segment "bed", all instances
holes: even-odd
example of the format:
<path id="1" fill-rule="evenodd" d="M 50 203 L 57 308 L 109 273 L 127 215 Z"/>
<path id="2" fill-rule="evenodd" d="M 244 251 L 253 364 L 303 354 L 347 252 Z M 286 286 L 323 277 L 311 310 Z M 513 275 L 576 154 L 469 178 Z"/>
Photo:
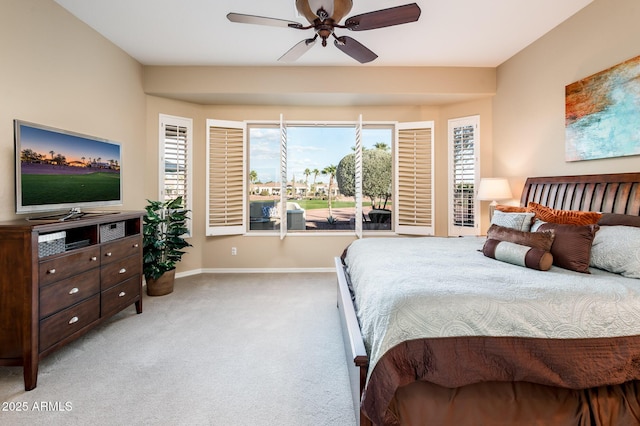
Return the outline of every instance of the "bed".
<path id="1" fill-rule="evenodd" d="M 640 279 L 616 261 L 603 266 L 615 272 L 583 265 L 572 271 L 555 265 L 544 271 L 503 262 L 486 255 L 487 238 L 365 238 L 354 242 L 335 261 L 338 286 L 338 305 L 358 425 L 476 424 L 613 425 L 640 424 Z M 520 202 L 522 206 L 538 206 L 541 210 L 598 212 L 598 224 L 572 227 L 591 229 L 590 251 L 594 236 L 606 229 L 599 238 L 599 252 L 607 253 L 606 239 L 611 231 L 638 232 L 637 221 L 640 211 L 640 173 L 527 178 Z M 560 244 L 559 236 L 568 225 L 555 226 L 555 244 Z M 591 259 L 599 259 L 594 247 Z M 581 250 L 572 248 L 570 257 Z"/>

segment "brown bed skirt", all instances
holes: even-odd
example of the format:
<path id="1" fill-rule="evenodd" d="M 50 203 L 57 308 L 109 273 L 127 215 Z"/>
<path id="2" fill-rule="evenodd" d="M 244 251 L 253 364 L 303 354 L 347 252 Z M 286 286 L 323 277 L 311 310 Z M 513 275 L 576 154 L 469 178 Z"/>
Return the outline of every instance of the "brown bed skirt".
<path id="1" fill-rule="evenodd" d="M 640 382 L 629 382 L 621 385 L 605 386 L 584 390 L 573 390 L 522 382 L 488 382 L 469 385 L 457 388 L 448 388 L 422 381 L 418 381 L 399 388 L 391 402 L 384 425 L 422 426 L 427 425 L 477 426 L 518 425 L 562 426 L 631 426 L 640 424 Z"/>
<path id="2" fill-rule="evenodd" d="M 378 362 L 371 373 L 364 390 L 361 409 L 375 424 L 394 425 L 426 424 L 407 421 L 418 411 L 432 411 L 440 416 L 455 416 L 451 420 L 444 421 L 444 417 L 437 417 L 432 424 L 496 424 L 509 425 L 513 422 L 498 422 L 502 415 L 493 421 L 469 423 L 453 421 L 456 416 L 474 416 L 456 406 L 454 411 L 447 401 L 457 404 L 480 404 L 473 410 L 496 414 L 497 408 L 490 408 L 492 404 L 510 407 L 505 413 L 519 417 L 519 424 L 583 424 L 575 419 L 585 419 L 585 424 L 622 425 L 640 425 L 639 391 L 640 369 L 640 336 L 593 339 L 543 339 L 508 337 L 459 337 L 411 340 L 398 345 L 387 352 Z M 531 421 L 531 413 L 538 413 L 543 405 L 549 407 L 540 413 L 562 412 L 565 420 L 554 423 Z M 410 404 L 414 388 L 435 395 L 426 402 Z M 629 423 L 608 422 L 598 423 L 597 418 L 618 418 L 634 419 Z M 552 418 L 561 418 L 559 413 Z"/>

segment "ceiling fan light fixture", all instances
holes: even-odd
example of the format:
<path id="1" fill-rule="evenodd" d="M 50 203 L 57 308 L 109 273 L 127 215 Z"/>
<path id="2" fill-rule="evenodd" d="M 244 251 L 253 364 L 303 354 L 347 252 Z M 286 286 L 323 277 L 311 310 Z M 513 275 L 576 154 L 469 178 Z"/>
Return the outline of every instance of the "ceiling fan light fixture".
<path id="1" fill-rule="evenodd" d="M 295 0 L 297 11 L 310 22 L 313 22 L 320 14 L 319 10 L 326 12 L 327 17 L 332 19 L 336 22 L 338 22 L 351 11 L 353 0 Z"/>
<path id="2" fill-rule="evenodd" d="M 334 0 L 308 0 L 309 6 L 312 11 L 318 16 L 320 17 L 322 10 L 326 12 L 327 17 L 332 17 L 334 10 Z"/>

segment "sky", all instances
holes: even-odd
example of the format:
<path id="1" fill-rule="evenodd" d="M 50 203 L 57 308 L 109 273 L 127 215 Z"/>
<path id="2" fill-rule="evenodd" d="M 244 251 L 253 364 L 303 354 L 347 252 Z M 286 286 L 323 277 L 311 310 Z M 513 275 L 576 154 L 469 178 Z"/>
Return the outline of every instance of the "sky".
<path id="1" fill-rule="evenodd" d="M 102 162 L 107 162 L 110 160 L 115 160 L 121 163 L 120 154 L 120 146 L 117 144 L 98 141 L 94 139 L 48 130 L 21 124 L 20 127 L 20 150 L 30 149 L 49 158 L 51 156 L 50 151 L 54 151 L 54 156 L 58 154 L 65 156 L 67 161 L 83 161 L 80 159 L 84 156 L 87 162 L 89 158 L 95 159 L 100 157 Z"/>
<path id="2" fill-rule="evenodd" d="M 295 176 L 296 181 L 305 180 L 304 169 L 321 170 L 331 165 L 337 165 L 344 156 L 353 152 L 352 147 L 355 147 L 355 127 L 340 127 L 321 125 L 323 126 L 287 126 L 287 180 L 291 180 Z M 256 170 L 260 182 L 279 181 L 280 147 L 280 128 L 260 128 L 252 127 L 250 131 L 250 170 Z M 368 148 L 372 148 L 375 143 L 384 142 L 391 148 L 392 129 L 363 129 L 363 145 Z M 316 177 L 316 182 L 328 183 L 328 177 L 320 174 Z M 310 174 L 309 183 L 313 182 L 314 176 Z"/>

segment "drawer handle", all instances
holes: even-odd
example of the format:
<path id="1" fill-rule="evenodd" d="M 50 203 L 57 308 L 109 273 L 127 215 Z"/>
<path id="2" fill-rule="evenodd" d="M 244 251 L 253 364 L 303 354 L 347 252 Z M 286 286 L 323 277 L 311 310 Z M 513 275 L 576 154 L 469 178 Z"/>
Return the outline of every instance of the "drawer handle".
<path id="1" fill-rule="evenodd" d="M 126 268 L 123 268 L 119 270 L 119 274 L 123 274 L 126 273 Z"/>
<path id="2" fill-rule="evenodd" d="M 123 291 L 121 292 L 120 292 L 118 296 L 121 297 L 123 297 L 127 294 Z"/>
<path id="3" fill-rule="evenodd" d="M 79 289 L 76 287 L 72 288 L 69 292 L 70 296 L 71 295 L 75 294 L 79 292 Z"/>
<path id="4" fill-rule="evenodd" d="M 137 243 L 133 245 L 133 248 L 138 248 L 139 246 L 139 244 Z"/>
<path id="5" fill-rule="evenodd" d="M 70 325 L 75 323 L 80 319 L 77 316 L 75 316 L 71 318 L 68 323 L 69 323 Z"/>
<path id="6" fill-rule="evenodd" d="M 112 253 L 111 252 L 107 252 L 105 255 L 105 256 L 110 257 L 112 256 Z"/>
<path id="7" fill-rule="evenodd" d="M 56 269 L 55 268 L 53 268 L 49 270 L 48 269 L 47 274 L 54 274 L 56 273 Z"/>
<path id="8" fill-rule="evenodd" d="M 90 261 L 97 261 L 97 257 L 96 256 L 92 256 L 90 259 Z"/>

